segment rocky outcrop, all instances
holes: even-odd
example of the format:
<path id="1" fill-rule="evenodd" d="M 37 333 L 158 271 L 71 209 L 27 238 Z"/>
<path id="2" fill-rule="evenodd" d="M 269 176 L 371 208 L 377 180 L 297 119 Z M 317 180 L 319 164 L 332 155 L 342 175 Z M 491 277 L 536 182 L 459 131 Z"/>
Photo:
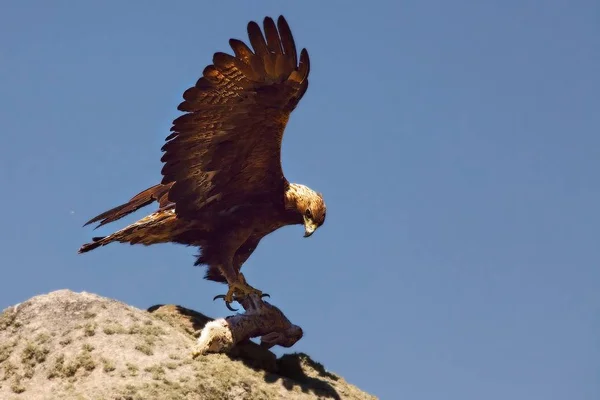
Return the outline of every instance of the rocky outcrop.
<path id="1" fill-rule="evenodd" d="M 320 398 L 343 399 L 374 399 L 375 397 L 361 391 L 304 354 L 293 353 L 278 358 L 270 351 L 250 341 L 239 343 L 226 354 L 206 354 L 193 357 L 192 352 L 203 327 L 212 319 L 200 313 L 175 305 L 159 305 L 142 310 L 115 300 L 84 292 L 78 293 L 67 290 L 61 290 L 37 296 L 25 302 L 5 309 L 0 316 L 0 399 L 8 399 L 200 399 L 303 399 Z"/>

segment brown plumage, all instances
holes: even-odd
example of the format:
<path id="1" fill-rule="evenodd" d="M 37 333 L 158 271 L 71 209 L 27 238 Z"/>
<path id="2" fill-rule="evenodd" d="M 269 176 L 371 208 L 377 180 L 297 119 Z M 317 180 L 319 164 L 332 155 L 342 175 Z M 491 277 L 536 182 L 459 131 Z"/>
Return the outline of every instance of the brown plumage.
<path id="1" fill-rule="evenodd" d="M 309 236 L 324 222 L 326 209 L 322 195 L 302 185 L 288 183 L 281 168 L 281 143 L 288 119 L 307 89 L 310 66 L 307 50 L 303 48 L 298 58 L 293 37 L 287 22 L 281 15 L 276 23 L 269 17 L 264 19 L 264 36 L 255 21 L 248 24 L 248 34 L 252 49 L 236 38 L 229 41 L 235 55 L 217 52 L 195 85 L 184 92 L 184 100 L 177 109 L 186 113 L 175 119 L 163 149 L 162 182 L 134 196 L 129 202 L 98 215 L 86 224 L 99 221 L 99 226 L 112 222 L 155 201 L 159 203 L 158 211 L 106 237 L 100 237 L 80 248 L 79 252 L 85 252 L 112 242 L 150 245 L 157 243 L 172 242 L 196 246 L 202 250 L 195 265 L 208 265 L 206 279 L 229 283 L 226 301 L 233 301 L 233 295 L 239 296 L 258 291 L 247 284 L 240 269 L 264 236 L 283 226 L 294 224 L 305 224 L 305 236 Z"/>

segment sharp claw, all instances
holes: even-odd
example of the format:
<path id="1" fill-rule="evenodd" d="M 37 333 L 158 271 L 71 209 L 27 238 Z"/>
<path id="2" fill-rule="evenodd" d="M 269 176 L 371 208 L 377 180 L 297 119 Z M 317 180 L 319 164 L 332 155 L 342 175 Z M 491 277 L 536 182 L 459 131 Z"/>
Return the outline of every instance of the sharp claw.
<path id="1" fill-rule="evenodd" d="M 260 296 L 261 298 L 261 299 L 265 297 L 269 297 L 270 299 L 270 295 L 266 293 L 264 293 Z"/>
<path id="2" fill-rule="evenodd" d="M 225 301 L 226 306 L 229 310 L 235 312 L 239 310 L 232 307 L 229 302 Z M 225 299 L 226 297 L 225 295 L 221 294 L 222 295 L 218 295 L 213 298 L 213 301 L 217 299 Z"/>

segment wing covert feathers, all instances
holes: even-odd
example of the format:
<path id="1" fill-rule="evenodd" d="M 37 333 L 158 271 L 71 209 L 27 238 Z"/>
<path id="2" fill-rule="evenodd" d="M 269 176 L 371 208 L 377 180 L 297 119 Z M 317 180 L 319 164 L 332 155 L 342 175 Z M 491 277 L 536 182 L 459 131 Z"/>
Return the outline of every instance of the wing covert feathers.
<path id="1" fill-rule="evenodd" d="M 228 40 L 234 55 L 218 52 L 214 53 L 211 65 L 206 66 L 195 85 L 185 91 L 178 109 L 186 113 L 174 120 L 171 132 L 163 147 L 162 184 L 173 184 L 168 197 L 174 204 L 178 216 L 193 218 L 197 212 L 218 200 L 221 207 L 227 207 L 244 202 L 260 193 L 277 192 L 285 182 L 280 159 L 282 138 L 289 116 L 303 96 L 308 86 L 310 67 L 307 49 L 300 51 L 299 63 L 293 36 L 285 19 L 281 15 L 275 23 L 269 16 L 263 21 L 264 35 L 256 22 L 248 22 L 247 29 L 250 46 L 238 39 Z"/>

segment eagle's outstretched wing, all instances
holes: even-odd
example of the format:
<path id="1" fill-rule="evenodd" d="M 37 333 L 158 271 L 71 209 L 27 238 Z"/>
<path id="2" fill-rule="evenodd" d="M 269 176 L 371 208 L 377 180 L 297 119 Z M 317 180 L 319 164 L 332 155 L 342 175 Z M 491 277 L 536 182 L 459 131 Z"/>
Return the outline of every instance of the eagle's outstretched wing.
<path id="1" fill-rule="evenodd" d="M 258 24 L 250 22 L 247 28 L 250 42 L 254 51 L 241 41 L 234 39 L 229 40 L 235 56 L 219 52 L 213 55 L 213 64 L 206 67 L 196 85 L 185 91 L 184 100 L 177 109 L 188 113 L 176 118 L 163 148 L 163 184 L 174 183 L 168 194 L 169 201 L 174 202 L 177 214 L 184 218 L 193 218 L 196 213 L 215 203 L 220 208 L 233 207 L 255 196 L 282 191 L 285 183 L 280 160 L 283 134 L 289 117 L 308 87 L 309 59 L 307 51 L 303 48 L 298 59 L 293 36 L 285 19 L 280 15 L 276 25 L 270 17 L 264 19 L 264 37 Z"/>

